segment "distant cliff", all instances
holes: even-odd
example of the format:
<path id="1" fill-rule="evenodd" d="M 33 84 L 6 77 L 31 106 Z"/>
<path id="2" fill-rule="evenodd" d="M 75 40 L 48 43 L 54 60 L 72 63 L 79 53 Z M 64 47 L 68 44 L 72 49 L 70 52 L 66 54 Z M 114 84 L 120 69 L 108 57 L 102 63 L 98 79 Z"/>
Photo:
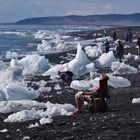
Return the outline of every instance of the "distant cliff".
<path id="1" fill-rule="evenodd" d="M 114 14 L 98 15 L 80 16 L 73 15 L 69 16 L 53 17 L 40 17 L 24 19 L 19 21 L 13 24 L 22 24 L 27 25 L 25 24 L 36 25 L 140 25 L 140 13 L 135 13 L 133 14 Z"/>

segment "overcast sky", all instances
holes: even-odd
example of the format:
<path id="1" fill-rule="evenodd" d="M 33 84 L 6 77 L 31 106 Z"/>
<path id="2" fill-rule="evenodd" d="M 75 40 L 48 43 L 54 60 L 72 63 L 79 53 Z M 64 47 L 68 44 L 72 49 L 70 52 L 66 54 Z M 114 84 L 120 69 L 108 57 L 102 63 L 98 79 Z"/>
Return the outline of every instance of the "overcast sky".
<path id="1" fill-rule="evenodd" d="M 140 13 L 140 0 L 0 0 L 0 23 L 5 22 L 14 22 L 23 19 L 33 17 L 55 16 L 74 15 L 87 15 L 104 14 L 117 13 L 121 14 L 136 13 Z"/>

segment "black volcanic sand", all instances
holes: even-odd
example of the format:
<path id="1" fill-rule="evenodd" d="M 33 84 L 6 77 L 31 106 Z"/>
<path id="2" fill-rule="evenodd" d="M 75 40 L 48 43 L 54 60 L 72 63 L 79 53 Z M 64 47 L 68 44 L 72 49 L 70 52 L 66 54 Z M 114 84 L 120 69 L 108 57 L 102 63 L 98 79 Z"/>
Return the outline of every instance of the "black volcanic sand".
<path id="1" fill-rule="evenodd" d="M 0 130 L 7 128 L 8 132 L 4 133 L 0 133 L 0 140 L 12 140 L 29 139 L 25 136 L 29 136 L 31 140 L 99 140 L 97 139 L 104 140 L 140 140 L 140 104 L 132 104 L 132 99 L 136 97 L 140 97 L 140 73 L 136 74 L 122 75 L 131 81 L 132 86 L 128 88 L 119 88 L 115 89 L 110 87 L 110 88 L 111 110 L 110 112 L 101 113 L 97 113 L 91 114 L 84 106 L 81 114 L 72 116 L 57 116 L 53 118 L 53 123 L 51 124 L 40 125 L 39 127 L 28 129 L 29 125 L 39 121 L 37 120 L 19 123 L 4 123 L 3 120 L 10 114 L 0 114 Z M 52 93 L 43 93 L 37 101 L 45 102 L 50 101 L 53 103 L 70 103 L 75 105 L 74 96 L 77 91 L 69 88 L 64 88 L 62 83 L 61 86 L 63 87 L 62 94 L 58 95 L 55 90 L 52 90 Z M 133 54 L 138 52 L 135 48 L 125 49 L 126 54 L 131 51 Z M 127 28 L 118 28 L 119 34 L 123 35 Z M 140 32 L 140 27 L 132 27 L 133 34 L 135 28 L 135 32 Z M 57 83 L 51 83 L 47 85 L 52 87 Z M 77 32 L 78 36 L 82 36 L 83 32 Z M 91 38 L 90 34 L 86 33 L 86 38 Z M 43 96 L 49 94 L 50 95 L 53 93 L 52 97 Z M 129 62 L 135 66 L 137 66 L 135 62 Z M 100 30 L 98 31 L 93 31 L 92 34 L 95 32 L 103 32 Z M 70 33 L 77 37 L 76 33 Z M 110 32 L 115 29 L 110 29 L 109 28 Z M 54 56 L 52 61 L 56 62 L 55 61 Z M 45 77 L 37 77 L 43 79 Z M 100 70 L 104 72 L 104 69 Z M 55 58 L 58 60 L 58 57 Z"/>
<path id="2" fill-rule="evenodd" d="M 129 26 L 130 27 L 122 27 L 110 28 L 106 28 L 107 32 L 107 36 L 112 36 L 113 31 L 116 31 L 117 35 L 118 38 L 124 40 L 125 40 L 126 34 L 128 29 L 131 29 L 131 31 L 133 35 L 133 39 L 139 37 L 140 31 L 140 27 L 138 26 L 133 27 Z M 80 37 L 84 39 L 92 39 L 98 37 L 102 37 L 104 34 L 104 30 L 100 29 L 102 30 L 95 30 L 91 31 L 93 30 L 88 31 L 74 32 L 67 33 L 67 35 L 75 36 L 76 37 Z"/>

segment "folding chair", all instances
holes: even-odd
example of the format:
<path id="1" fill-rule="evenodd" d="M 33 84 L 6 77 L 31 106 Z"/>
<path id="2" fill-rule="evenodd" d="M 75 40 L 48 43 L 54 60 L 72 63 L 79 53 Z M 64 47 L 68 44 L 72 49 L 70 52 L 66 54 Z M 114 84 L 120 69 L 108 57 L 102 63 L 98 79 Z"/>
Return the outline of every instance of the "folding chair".
<path id="1" fill-rule="evenodd" d="M 107 79 L 104 79 L 99 81 L 100 87 L 99 92 L 98 90 L 96 94 L 94 93 L 89 97 L 87 98 L 86 96 L 84 99 L 87 103 L 87 107 L 88 107 L 90 112 L 92 113 L 97 112 L 104 112 L 111 111 L 110 99 L 108 86 L 107 81 Z"/>

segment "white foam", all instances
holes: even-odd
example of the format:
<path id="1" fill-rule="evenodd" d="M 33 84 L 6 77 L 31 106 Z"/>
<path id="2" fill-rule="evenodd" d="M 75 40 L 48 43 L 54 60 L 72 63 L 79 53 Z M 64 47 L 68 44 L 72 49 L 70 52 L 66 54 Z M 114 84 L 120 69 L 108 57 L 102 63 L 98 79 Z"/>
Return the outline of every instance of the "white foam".
<path id="1" fill-rule="evenodd" d="M 98 77 L 92 80 L 73 80 L 70 86 L 71 88 L 79 90 L 86 90 L 97 85 L 98 83 L 99 85 L 99 79 Z M 108 85 L 112 86 L 114 88 L 127 87 L 131 86 L 131 85 L 130 81 L 125 78 L 117 76 L 108 75 L 109 77 Z"/>

